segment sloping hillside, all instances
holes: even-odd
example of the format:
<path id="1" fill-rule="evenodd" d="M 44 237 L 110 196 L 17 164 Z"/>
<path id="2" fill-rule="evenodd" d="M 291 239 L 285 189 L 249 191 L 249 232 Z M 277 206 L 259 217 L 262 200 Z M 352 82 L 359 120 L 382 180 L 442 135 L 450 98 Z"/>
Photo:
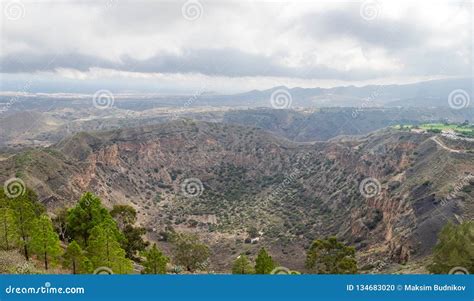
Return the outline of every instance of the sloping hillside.
<path id="1" fill-rule="evenodd" d="M 361 263 L 383 258 L 395 263 L 404 263 L 430 254 L 440 228 L 448 221 L 474 217 L 474 195 L 473 188 L 474 155 L 470 153 L 453 153 L 442 148 L 427 134 L 419 134 L 387 129 L 357 139 L 348 138 L 316 143 L 297 143 L 282 139 L 256 128 L 225 124 L 188 121 L 176 121 L 171 123 L 103 132 L 77 134 L 50 148 L 31 150 L 0 162 L 0 181 L 17 175 L 35 189 L 49 208 L 73 205 L 83 191 L 94 191 L 109 205 L 120 203 L 132 204 L 139 212 L 139 222 L 148 228 L 150 239 L 163 240 L 163 233 L 171 229 L 196 232 L 213 247 L 213 268 L 218 271 L 228 269 L 232 258 L 243 252 L 254 254 L 261 245 L 267 245 L 282 265 L 303 270 L 304 250 L 314 238 L 335 234 L 357 248 Z M 259 232 L 252 243 L 246 243 L 251 226 Z"/>

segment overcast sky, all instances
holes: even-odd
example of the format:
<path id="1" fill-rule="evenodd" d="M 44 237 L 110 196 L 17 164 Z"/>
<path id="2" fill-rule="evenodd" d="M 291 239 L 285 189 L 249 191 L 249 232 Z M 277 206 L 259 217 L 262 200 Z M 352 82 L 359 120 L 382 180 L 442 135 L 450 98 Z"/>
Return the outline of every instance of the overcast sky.
<path id="1" fill-rule="evenodd" d="M 87 1 L 2 1 L 0 70 L 2 79 L 2 90 L 28 90 L 46 92 L 92 92 L 98 89 L 108 89 L 119 92 L 189 93 L 196 89 L 228 93 L 279 86 L 324 87 L 352 84 L 359 85 L 373 83 L 403 83 L 438 78 L 471 76 L 473 35 L 471 1 L 343 1 L 209 1 L 201 0 L 179 1 L 129 1 L 121 0 Z"/>

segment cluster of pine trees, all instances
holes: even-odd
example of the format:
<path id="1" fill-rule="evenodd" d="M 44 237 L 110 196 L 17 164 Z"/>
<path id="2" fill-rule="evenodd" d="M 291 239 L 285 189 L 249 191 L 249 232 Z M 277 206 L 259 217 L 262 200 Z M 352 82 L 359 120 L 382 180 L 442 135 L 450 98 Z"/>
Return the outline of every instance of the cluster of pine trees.
<path id="1" fill-rule="evenodd" d="M 53 264 L 59 263 L 73 273 L 93 273 L 97 268 L 106 267 L 119 274 L 132 273 L 134 260 L 143 266 L 142 273 L 157 274 L 166 273 L 166 267 L 170 260 L 155 244 L 151 247 L 142 237 L 146 232 L 145 228 L 135 227 L 137 216 L 133 207 L 126 205 L 115 205 L 110 211 L 105 208 L 98 197 L 88 192 L 83 195 L 74 207 L 61 209 L 53 219 L 49 217 L 33 191 L 26 189 L 25 193 L 15 198 L 9 198 L 0 189 L 0 249 L 9 250 L 18 248 L 28 261 L 32 255 L 43 262 L 46 270 Z M 355 250 L 339 242 L 334 238 L 315 241 L 307 254 L 307 267 L 317 273 L 356 273 Z M 173 263 L 189 272 L 208 269 L 210 249 L 194 235 L 173 233 L 169 240 L 175 244 Z M 255 265 L 251 264 L 247 256 L 243 254 L 236 259 L 232 268 L 233 274 L 270 274 L 278 265 L 263 247 L 256 258 Z"/>
<path id="2" fill-rule="evenodd" d="M 36 200 L 36 195 L 32 191 L 27 189 L 22 195 L 14 198 L 9 198 L 1 188 L 0 191 L 0 248 L 4 250 L 9 250 L 17 248 L 21 251 L 28 261 L 32 255 L 35 255 L 44 262 L 45 268 L 48 269 L 51 258 L 60 256 L 61 252 L 60 242 L 57 233 L 54 231 L 51 219 L 46 215 L 44 207 L 40 205 Z"/>
<path id="3" fill-rule="evenodd" d="M 249 259 L 245 254 L 240 254 L 234 262 L 232 268 L 232 274 L 270 274 L 278 265 L 273 259 L 267 252 L 265 248 L 261 248 L 258 254 L 254 265 L 253 266 Z"/>
<path id="4" fill-rule="evenodd" d="M 313 242 L 307 253 L 306 262 L 306 268 L 316 274 L 353 274 L 357 273 L 357 262 L 355 258 L 355 249 L 337 241 L 336 237 L 330 237 L 326 239 L 320 239 Z M 255 260 L 254 266 L 246 255 L 242 254 L 234 261 L 232 269 L 232 274 L 265 274 L 278 273 L 278 263 L 268 253 L 265 248 L 261 248 Z M 291 274 L 299 274 L 299 272 L 287 270 L 286 273 Z"/>
<path id="5" fill-rule="evenodd" d="M 0 250 L 19 250 L 27 261 L 33 257 L 42 262 L 46 270 L 57 264 L 69 269 L 73 274 L 84 273 L 93 273 L 96 269 L 104 267 L 111 269 L 113 273 L 124 274 L 133 272 L 133 261 L 142 264 L 142 273 L 151 274 L 165 274 L 167 265 L 171 261 L 154 243 L 151 247 L 142 237 L 146 232 L 144 228 L 136 227 L 137 215 L 133 207 L 126 205 L 115 205 L 110 211 L 105 208 L 98 197 L 88 192 L 83 195 L 74 207 L 61 209 L 52 220 L 48 215 L 45 209 L 37 200 L 36 194 L 28 188 L 24 193 L 14 198 L 9 198 L 0 187 Z M 427 268 L 432 273 L 448 273 L 453 267 L 462 267 L 474 274 L 474 222 L 467 222 L 459 225 L 447 224 L 440 234 L 438 243 L 434 250 L 433 262 Z M 357 262 L 355 256 L 355 249 L 340 242 L 334 237 L 315 240 L 307 251 L 306 260 L 306 270 L 316 274 L 357 274 Z M 206 245 L 200 242 L 197 236 L 172 231 L 168 240 L 174 244 L 173 261 L 177 274 L 183 270 L 190 273 L 208 269 L 210 250 Z M 233 263 L 232 274 L 272 274 L 279 265 L 263 247 L 253 262 L 243 253 Z"/>
<path id="6" fill-rule="evenodd" d="M 119 274 L 131 273 L 133 269 L 133 260 L 143 260 L 143 272 L 157 274 L 166 272 L 166 265 L 170 260 L 154 245 L 147 249 L 149 243 L 142 239 L 145 229 L 133 226 L 136 221 L 136 212 L 132 207 L 124 205 L 116 205 L 110 212 L 101 204 L 101 200 L 91 193 L 85 193 L 75 207 L 61 210 L 53 220 L 46 213 L 45 208 L 37 201 L 37 197 L 34 192 L 28 189 L 22 195 L 10 199 L 0 188 L 0 249 L 7 250 L 18 249 L 24 256 L 26 260 L 30 260 L 32 256 L 43 262 L 46 270 L 50 269 L 51 265 L 60 264 L 75 274 L 80 273 L 93 273 L 96 268 L 106 267 Z"/>

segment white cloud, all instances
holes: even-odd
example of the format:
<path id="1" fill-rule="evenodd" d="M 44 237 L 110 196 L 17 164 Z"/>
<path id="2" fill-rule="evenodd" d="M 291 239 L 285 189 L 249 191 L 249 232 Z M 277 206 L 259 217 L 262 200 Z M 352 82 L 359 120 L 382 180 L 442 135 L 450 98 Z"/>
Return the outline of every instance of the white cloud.
<path id="1" fill-rule="evenodd" d="M 186 83 L 191 86 L 204 79 L 220 90 L 243 90 L 249 88 L 261 88 L 274 83 L 294 85 L 378 82 L 390 80 L 409 81 L 415 78 L 429 78 L 470 75 L 472 64 L 472 10 L 468 1 L 380 1 L 378 18 L 369 22 L 360 16 L 360 2 L 328 1 L 200 1 L 204 10 L 197 21 L 183 19 L 181 8 L 184 1 L 162 1 L 158 2 L 115 0 L 105 0 L 92 4 L 88 1 L 22 1 L 25 8 L 24 17 L 18 20 L 3 19 L 0 41 L 3 47 L 0 57 L 0 69 L 4 77 L 13 78 L 13 73 L 20 73 L 27 77 L 39 72 L 48 72 L 48 79 L 101 80 L 111 81 L 126 78 L 163 83 L 178 90 Z M 437 66 L 437 61 L 444 64 L 447 59 L 451 66 Z"/>

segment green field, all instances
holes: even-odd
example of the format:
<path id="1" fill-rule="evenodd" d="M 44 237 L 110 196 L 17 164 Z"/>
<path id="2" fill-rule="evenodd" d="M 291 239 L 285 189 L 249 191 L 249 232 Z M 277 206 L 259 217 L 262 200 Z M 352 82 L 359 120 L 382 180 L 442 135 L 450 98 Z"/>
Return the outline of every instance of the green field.
<path id="1" fill-rule="evenodd" d="M 456 124 L 434 123 L 427 123 L 416 126 L 417 125 L 397 125 L 393 128 L 400 129 L 405 129 L 409 130 L 419 128 L 427 131 L 438 132 L 452 130 L 458 134 L 463 136 L 470 137 L 474 137 L 474 124 Z"/>

